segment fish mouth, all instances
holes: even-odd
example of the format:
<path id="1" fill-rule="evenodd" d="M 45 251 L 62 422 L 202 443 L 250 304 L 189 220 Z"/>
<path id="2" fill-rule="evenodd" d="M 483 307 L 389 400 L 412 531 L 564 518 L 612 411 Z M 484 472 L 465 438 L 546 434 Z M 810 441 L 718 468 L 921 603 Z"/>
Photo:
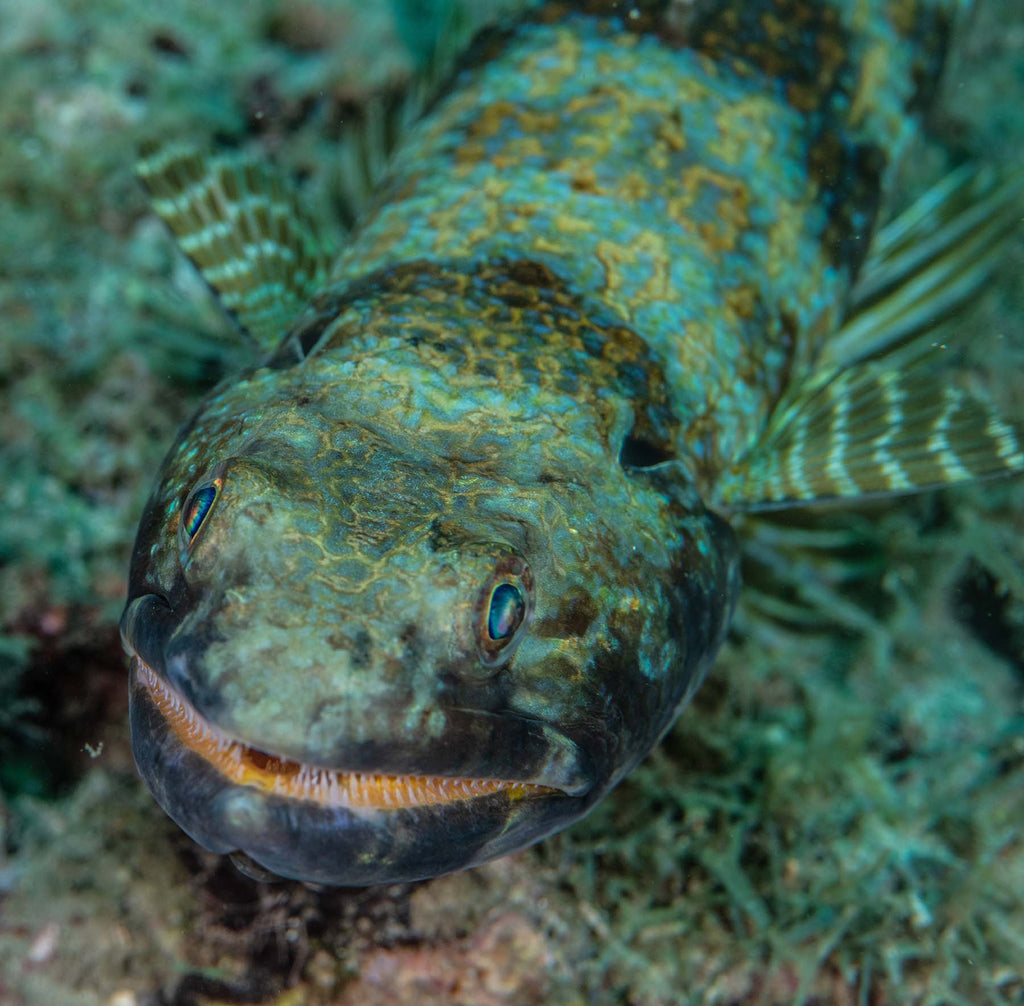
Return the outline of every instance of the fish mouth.
<path id="1" fill-rule="evenodd" d="M 243 854 L 272 875 L 326 885 L 363 886 L 420 880 L 480 864 L 529 846 L 585 814 L 604 791 L 594 784 L 593 766 L 578 747 L 571 771 L 557 761 L 529 781 L 480 777 L 377 773 L 313 765 L 269 753 L 234 738 L 204 716 L 152 666 L 131 650 L 130 713 L 133 756 L 140 774 L 159 805 L 196 843 L 217 854 Z M 567 788 L 579 781 L 579 792 Z"/>
<path id="2" fill-rule="evenodd" d="M 236 739 L 206 718 L 138 655 L 132 655 L 131 676 L 144 689 L 154 707 L 182 747 L 199 756 L 229 784 L 248 787 L 283 798 L 306 801 L 328 807 L 356 810 L 386 810 L 439 805 L 503 793 L 513 800 L 565 792 L 559 787 L 524 781 L 426 775 L 396 775 L 344 770 L 301 762 L 267 752 Z"/>
<path id="3" fill-rule="evenodd" d="M 480 864 L 529 846 L 584 815 L 608 787 L 591 746 L 556 726 L 520 716 L 459 708 L 446 710 L 452 735 L 437 745 L 376 743 L 375 749 L 340 750 L 317 765 L 313 751 L 272 752 L 226 730 L 164 671 L 179 621 L 169 599 L 156 593 L 131 598 L 121 619 L 122 639 L 132 662 L 129 676 L 131 743 L 137 769 L 157 803 L 181 829 L 202 847 L 219 854 L 241 853 L 273 875 L 309 882 L 353 887 L 420 880 Z M 505 764 L 520 778 L 502 778 Z M 406 772 L 406 765 L 421 767 L 421 773 Z"/>

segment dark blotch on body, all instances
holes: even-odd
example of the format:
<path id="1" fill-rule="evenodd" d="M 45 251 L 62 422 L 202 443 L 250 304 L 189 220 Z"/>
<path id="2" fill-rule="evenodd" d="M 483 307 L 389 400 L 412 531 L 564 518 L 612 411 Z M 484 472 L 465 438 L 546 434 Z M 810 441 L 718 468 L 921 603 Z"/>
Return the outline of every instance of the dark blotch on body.
<path id="1" fill-rule="evenodd" d="M 810 176 L 819 186 L 820 196 L 829 217 L 823 237 L 823 248 L 834 266 L 848 268 L 852 275 L 856 275 L 867 254 L 880 206 L 883 176 L 889 159 L 886 152 L 875 146 L 867 144 L 852 144 L 838 132 L 824 131 L 817 138 L 809 153 L 808 168 Z"/>
<path id="2" fill-rule="evenodd" d="M 602 304 L 579 295 L 546 265 L 529 259 L 479 262 L 416 260 L 376 271 L 340 290 L 332 289 L 313 301 L 306 315 L 269 364 L 280 369 L 302 362 L 294 346 L 315 346 L 322 355 L 358 337 L 371 346 L 399 338 L 414 349 L 441 354 L 461 373 L 500 383 L 511 393 L 515 385 L 556 389 L 579 398 L 615 388 L 635 406 L 636 436 L 656 445 L 673 444 L 678 432 L 665 374 L 647 342 Z M 336 321 L 344 318 L 323 341 L 324 332 Z"/>
<path id="3" fill-rule="evenodd" d="M 800 111 L 809 112 L 829 106 L 836 92 L 850 87 L 850 68 L 847 61 L 850 41 L 835 8 L 818 0 L 698 0 L 688 18 L 687 45 L 745 76 L 757 73 L 782 84 L 789 102 Z"/>
<path id="4" fill-rule="evenodd" d="M 953 25 L 948 11 L 929 3 L 911 0 L 894 0 L 890 9 L 890 16 L 895 29 L 913 44 L 916 57 L 912 72 L 914 92 L 907 105 L 908 112 L 915 113 L 926 111 L 935 95 L 950 49 L 949 41 Z"/>
<path id="5" fill-rule="evenodd" d="M 555 616 L 535 620 L 532 631 L 540 638 L 576 638 L 584 636 L 599 614 L 597 603 L 589 593 L 582 589 L 577 589 L 571 591 L 561 599 Z"/>

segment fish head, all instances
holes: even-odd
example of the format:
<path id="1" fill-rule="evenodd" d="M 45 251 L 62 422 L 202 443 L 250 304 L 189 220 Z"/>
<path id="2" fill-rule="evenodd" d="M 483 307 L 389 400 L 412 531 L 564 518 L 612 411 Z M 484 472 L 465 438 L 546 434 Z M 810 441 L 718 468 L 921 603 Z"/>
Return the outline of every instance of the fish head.
<path id="1" fill-rule="evenodd" d="M 389 429 L 351 412 L 339 418 L 327 404 L 258 409 L 260 422 L 243 430 L 214 418 L 227 410 L 215 399 L 185 432 L 167 460 L 140 527 L 121 633 L 131 657 L 132 745 L 139 770 L 160 804 L 200 844 L 219 853 L 242 852 L 276 875 L 349 886 L 417 879 L 472 865 L 524 847 L 582 816 L 649 750 L 696 687 L 721 638 L 735 591 L 735 550 L 726 524 L 656 479 L 635 477 L 602 453 L 570 477 L 555 476 L 529 445 L 552 437 L 525 424 L 520 440 L 482 445 L 472 432 L 432 439 L 403 420 Z"/>

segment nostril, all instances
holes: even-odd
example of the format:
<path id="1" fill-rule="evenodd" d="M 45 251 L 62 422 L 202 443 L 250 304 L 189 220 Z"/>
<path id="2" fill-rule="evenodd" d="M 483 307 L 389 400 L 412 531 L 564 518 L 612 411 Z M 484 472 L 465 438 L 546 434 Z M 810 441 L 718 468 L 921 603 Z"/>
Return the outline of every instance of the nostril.
<path id="1" fill-rule="evenodd" d="M 153 669 L 163 670 L 165 646 L 177 625 L 176 616 L 166 598 L 158 594 L 146 594 L 131 599 L 124 610 L 120 625 L 122 641 L 127 651 L 136 654 Z"/>

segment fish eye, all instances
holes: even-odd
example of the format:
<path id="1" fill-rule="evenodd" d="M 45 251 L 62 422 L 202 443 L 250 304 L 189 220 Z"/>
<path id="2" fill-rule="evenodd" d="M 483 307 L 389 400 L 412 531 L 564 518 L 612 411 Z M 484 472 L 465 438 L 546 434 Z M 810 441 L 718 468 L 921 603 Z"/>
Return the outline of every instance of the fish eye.
<path id="1" fill-rule="evenodd" d="M 218 496 L 223 482 L 222 478 L 217 478 L 194 489 L 187 499 L 182 511 L 181 527 L 185 545 L 190 546 L 194 541 L 213 507 Z"/>
<path id="2" fill-rule="evenodd" d="M 515 584 L 504 582 L 496 586 L 491 595 L 487 619 L 487 634 L 491 641 L 500 642 L 511 638 L 525 619 L 526 605 L 522 592 Z"/>
<path id="3" fill-rule="evenodd" d="M 533 580 L 528 565 L 518 557 L 509 556 L 503 559 L 482 591 L 477 606 L 476 643 L 479 656 L 485 666 L 496 667 L 509 659 L 523 636 L 523 629 L 529 621 L 534 602 L 532 594 Z"/>

